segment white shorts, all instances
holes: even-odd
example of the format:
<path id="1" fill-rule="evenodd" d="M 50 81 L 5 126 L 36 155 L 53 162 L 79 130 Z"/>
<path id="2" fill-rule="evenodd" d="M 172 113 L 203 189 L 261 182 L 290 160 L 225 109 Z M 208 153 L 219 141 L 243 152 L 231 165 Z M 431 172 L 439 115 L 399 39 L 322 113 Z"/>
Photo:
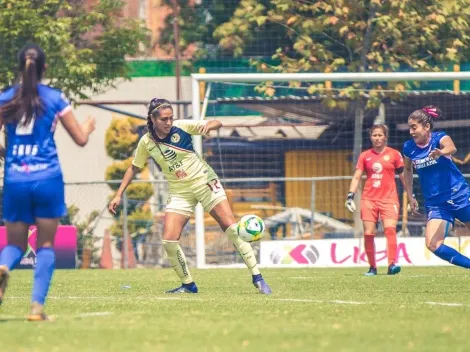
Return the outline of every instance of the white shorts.
<path id="1" fill-rule="evenodd" d="M 166 212 L 173 212 L 182 214 L 190 217 L 193 213 L 195 207 L 199 201 L 206 212 L 210 212 L 214 207 L 222 201 L 227 199 L 225 191 L 223 187 L 218 179 L 214 179 L 208 183 L 203 183 L 192 185 L 186 189 L 172 192 L 171 191 L 167 202 Z"/>

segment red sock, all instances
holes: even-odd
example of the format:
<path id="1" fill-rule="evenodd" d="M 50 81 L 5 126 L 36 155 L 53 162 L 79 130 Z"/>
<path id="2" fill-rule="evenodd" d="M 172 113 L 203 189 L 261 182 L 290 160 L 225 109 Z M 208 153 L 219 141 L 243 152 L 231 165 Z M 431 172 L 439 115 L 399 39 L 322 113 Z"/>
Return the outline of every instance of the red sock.
<path id="1" fill-rule="evenodd" d="M 375 235 L 367 234 L 364 235 L 366 256 L 367 256 L 370 267 L 376 268 L 375 249 L 375 240 L 374 242 Z"/>
<path id="2" fill-rule="evenodd" d="M 397 243 L 396 228 L 393 227 L 389 227 L 385 229 L 385 236 L 387 240 L 387 249 L 388 265 L 395 264 L 397 252 Z"/>

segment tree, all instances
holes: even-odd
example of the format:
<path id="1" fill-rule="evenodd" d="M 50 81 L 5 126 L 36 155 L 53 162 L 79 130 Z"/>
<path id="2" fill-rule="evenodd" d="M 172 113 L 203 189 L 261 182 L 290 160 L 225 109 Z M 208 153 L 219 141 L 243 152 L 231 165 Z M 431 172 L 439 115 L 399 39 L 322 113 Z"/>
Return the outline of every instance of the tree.
<path id="1" fill-rule="evenodd" d="M 470 34 L 470 9 L 466 0 L 445 1 L 437 0 L 340 0 L 306 1 L 276 0 L 269 2 L 254 0 L 242 0 L 231 19 L 217 28 L 214 34 L 222 47 L 237 56 L 242 55 L 253 37 L 253 32 L 264 30 L 269 23 L 286 29 L 292 45 L 278 48 L 272 55 L 273 59 L 279 60 L 279 64 L 270 64 L 257 59 L 251 62 L 262 72 L 332 72 L 339 71 L 362 72 L 384 72 L 402 69 L 420 71 L 439 71 L 443 65 L 461 62 L 468 54 Z M 356 140 L 363 140 L 357 134 L 362 132 L 363 109 L 377 106 L 382 100 L 386 90 L 400 92 L 413 86 L 414 82 L 380 82 L 367 84 L 343 84 L 336 89 L 343 95 L 348 95 L 356 106 Z M 323 101 L 332 108 L 339 107 L 345 108 L 349 102 L 331 99 L 332 91 L 325 89 L 325 83 L 306 84 L 310 94 L 321 92 L 328 97 Z M 267 95 L 273 95 L 275 91 L 271 82 L 266 82 L 257 89 Z M 354 160 L 358 156 L 361 145 L 355 145 Z M 295 87 L 299 82 L 291 82 Z"/>
<path id="2" fill-rule="evenodd" d="M 72 0 L 1 0 L 0 5 L 0 86 L 12 84 L 17 72 L 17 64 L 16 55 L 23 45 L 29 42 L 37 43 L 45 50 L 47 57 L 47 78 L 52 85 L 62 89 L 71 98 L 86 98 L 91 94 L 112 86 L 115 79 L 128 76 L 128 68 L 125 60 L 127 56 L 135 56 L 139 51 L 139 45 L 146 41 L 148 30 L 142 21 L 124 19 L 121 15 L 124 2 L 120 0 L 95 0 L 92 6 L 83 1 Z"/>
<path id="3" fill-rule="evenodd" d="M 188 54 L 193 51 L 192 59 L 196 59 L 215 55 L 218 47 L 218 41 L 211 35 L 217 26 L 229 20 L 231 15 L 237 6 L 239 1 L 233 1 L 213 0 L 196 3 L 186 0 L 178 1 L 179 11 L 178 19 L 179 31 L 179 45 L 182 52 Z M 165 18 L 165 25 L 160 36 L 158 43 L 169 53 L 173 51 L 175 40 L 174 35 L 173 24 L 174 18 L 173 11 Z M 164 3 L 173 10 L 173 0 L 165 0 Z"/>
<path id="4" fill-rule="evenodd" d="M 269 65 L 260 61 L 253 62 L 262 72 L 331 72 L 340 71 L 363 72 L 371 71 L 378 72 L 393 71 L 402 68 L 421 71 L 438 71 L 442 64 L 461 62 L 465 57 L 470 37 L 470 11 L 467 0 L 444 1 L 436 0 L 341 0 L 307 1 L 273 0 L 268 6 L 265 1 L 251 0 L 243 0 L 231 19 L 217 28 L 214 34 L 222 47 L 237 56 L 242 55 L 253 37 L 253 32 L 263 30 L 267 24 L 275 24 L 280 27 L 286 28 L 292 45 L 285 48 L 280 47 L 271 55 L 281 62 L 277 65 Z M 386 88 L 375 84 L 371 92 L 370 104 L 377 103 L 377 91 Z M 313 93 L 325 86 L 322 84 L 312 84 L 308 92 Z M 344 89 L 355 98 L 358 93 L 354 86 Z M 391 84 L 398 91 L 405 89 L 404 83 Z"/>
<path id="5" fill-rule="evenodd" d="M 179 45 L 183 56 L 190 57 L 193 62 L 199 59 L 216 59 L 222 56 L 231 56 L 230 52 L 221 49 L 218 38 L 212 35 L 216 29 L 220 25 L 229 21 L 234 12 L 241 3 L 239 0 L 234 1 L 214 0 L 197 2 L 185 0 L 178 0 L 179 10 L 178 18 L 179 32 Z M 270 55 L 279 46 L 283 46 L 288 45 L 285 28 L 269 23 L 267 23 L 264 31 L 255 31 L 251 32 L 251 40 L 246 43 L 245 52 L 251 56 L 263 56 Z M 173 13 L 171 12 L 166 19 L 165 25 L 158 42 L 167 52 L 172 53 L 174 46 Z M 165 0 L 165 4 L 172 9 L 172 0 Z M 265 0 L 262 3 L 270 4 L 270 0 Z M 274 36 L 277 40 L 272 40 Z"/>

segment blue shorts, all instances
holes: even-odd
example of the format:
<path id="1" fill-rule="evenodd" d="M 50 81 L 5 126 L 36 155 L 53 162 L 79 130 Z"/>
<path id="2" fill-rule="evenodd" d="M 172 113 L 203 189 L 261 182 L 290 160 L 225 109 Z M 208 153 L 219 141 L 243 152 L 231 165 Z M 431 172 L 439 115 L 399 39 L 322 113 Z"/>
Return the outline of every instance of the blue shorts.
<path id="1" fill-rule="evenodd" d="M 428 221 L 432 219 L 439 219 L 446 220 L 454 225 L 455 218 L 464 223 L 470 221 L 470 200 L 468 194 L 458 199 L 453 200 L 436 205 L 430 206 L 426 206 L 427 218 Z"/>
<path id="2" fill-rule="evenodd" d="M 3 220 L 9 222 L 22 222 L 30 224 L 34 224 L 36 218 L 59 218 L 67 214 L 67 209 L 65 203 L 64 184 L 62 176 L 58 176 L 53 178 L 29 182 L 5 183 L 3 197 Z"/>

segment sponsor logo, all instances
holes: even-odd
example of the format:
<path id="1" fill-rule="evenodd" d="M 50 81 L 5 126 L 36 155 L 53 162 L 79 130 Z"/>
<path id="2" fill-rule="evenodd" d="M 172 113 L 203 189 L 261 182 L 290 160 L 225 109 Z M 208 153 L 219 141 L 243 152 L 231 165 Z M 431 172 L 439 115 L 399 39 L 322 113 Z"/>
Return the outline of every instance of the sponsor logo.
<path id="1" fill-rule="evenodd" d="M 382 165 L 379 163 L 377 162 L 372 165 L 372 169 L 374 173 L 381 173 L 383 169 Z"/>
<path id="2" fill-rule="evenodd" d="M 175 172 L 175 176 L 179 179 L 182 179 L 186 177 L 187 175 L 185 171 L 183 170 L 179 170 Z"/>
<path id="3" fill-rule="evenodd" d="M 165 158 L 165 160 L 170 161 L 174 161 L 177 157 L 177 155 L 175 151 L 171 149 L 165 149 L 167 150 L 163 151 L 163 154 Z"/>
<path id="4" fill-rule="evenodd" d="M 273 264 L 314 264 L 319 260 L 320 254 L 318 250 L 314 245 L 309 245 L 301 244 L 294 247 L 287 246 L 280 250 L 273 250 L 270 255 L 270 258 Z"/>
<path id="5" fill-rule="evenodd" d="M 412 161 L 415 168 L 418 169 L 424 168 L 430 166 L 437 164 L 437 160 L 435 160 L 431 158 L 428 155 L 428 157 L 421 159 L 417 159 Z"/>
<path id="6" fill-rule="evenodd" d="M 181 268 L 184 275 L 185 276 L 189 275 L 188 274 L 186 263 L 180 250 L 178 250 L 176 254 L 177 256 L 178 263 L 179 263 Z"/>
<path id="7" fill-rule="evenodd" d="M 48 164 L 47 164 L 41 163 L 43 164 L 36 164 L 32 165 L 28 164 L 18 165 L 12 164 L 10 168 L 14 172 L 18 172 L 25 173 L 34 172 L 38 171 L 45 170 L 49 167 Z"/>
<path id="8" fill-rule="evenodd" d="M 182 167 L 183 163 L 182 161 L 180 161 L 176 162 L 177 163 L 171 165 L 170 167 L 169 165 L 169 172 L 173 172 Z"/>

